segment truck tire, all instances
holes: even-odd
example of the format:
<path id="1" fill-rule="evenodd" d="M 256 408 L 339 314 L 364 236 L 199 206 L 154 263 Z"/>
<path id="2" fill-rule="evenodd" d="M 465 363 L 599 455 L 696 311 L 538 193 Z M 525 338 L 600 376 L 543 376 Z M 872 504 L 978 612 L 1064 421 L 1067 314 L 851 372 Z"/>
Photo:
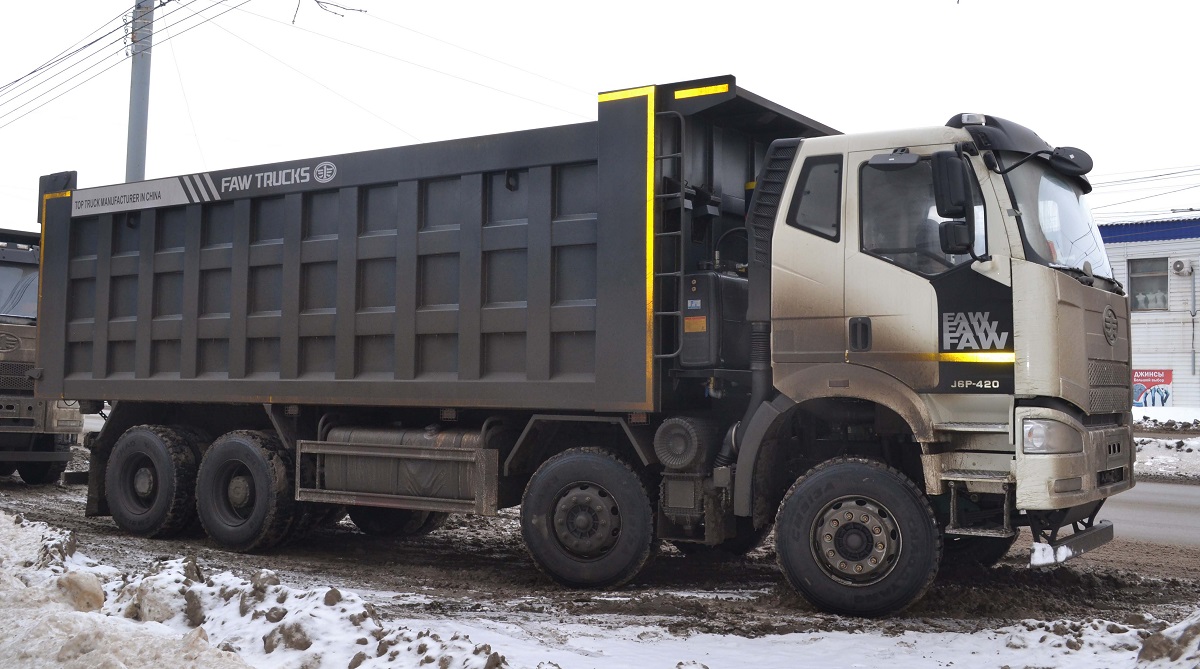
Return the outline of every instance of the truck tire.
<path id="1" fill-rule="evenodd" d="M 944 540 L 942 563 L 942 569 L 958 567 L 992 567 L 1007 555 L 1019 536 L 1019 532 L 1011 537 L 955 536 L 947 535 Z"/>
<path id="2" fill-rule="evenodd" d="M 17 467 L 18 472 L 25 483 L 31 485 L 46 485 L 58 482 L 66 468 L 67 462 L 60 461 L 56 462 L 22 462 Z"/>
<path id="3" fill-rule="evenodd" d="M 714 546 L 693 542 L 675 541 L 671 542 L 679 551 L 685 555 L 717 560 L 744 556 L 760 546 L 773 527 L 773 523 L 767 523 L 763 527 L 755 529 L 753 525 L 753 519 L 748 517 L 736 517 L 738 532 L 737 536 Z"/>
<path id="4" fill-rule="evenodd" d="M 39 462 L 29 461 L 17 463 L 16 469 L 25 483 L 29 485 L 46 485 L 58 482 L 68 463 L 64 461 Z M 69 452 L 70 444 L 58 444 L 54 434 L 40 434 L 35 436 L 31 449 L 36 452 Z"/>
<path id="5" fill-rule="evenodd" d="M 194 522 L 196 513 L 194 496 L 197 461 L 184 435 L 174 429 L 162 426 L 141 425 L 130 428 L 117 440 L 109 459 L 105 474 L 106 499 L 115 523 L 124 531 L 144 537 L 166 537 L 176 535 Z"/>
<path id="6" fill-rule="evenodd" d="M 362 506 L 351 506 L 349 510 L 349 516 L 359 530 L 365 534 L 373 536 L 410 538 L 426 535 L 442 526 L 448 517 L 449 513 Z"/>
<path id="7" fill-rule="evenodd" d="M 602 588 L 619 586 L 633 579 L 648 561 L 657 545 L 654 529 L 654 516 L 646 486 L 629 465 L 611 453 L 600 449 L 582 448 L 569 450 L 551 458 L 541 465 L 528 482 L 521 505 L 521 530 L 526 547 L 538 567 L 560 584 L 570 587 Z"/>
<path id="8" fill-rule="evenodd" d="M 799 478 L 786 494 L 776 518 L 776 548 L 778 562 L 788 582 L 819 609 L 836 614 L 873 617 L 896 613 L 921 598 L 936 577 L 942 550 L 942 537 L 934 512 L 923 492 L 903 473 L 880 462 L 863 458 L 843 457 L 824 462 Z"/>
<path id="9" fill-rule="evenodd" d="M 276 436 L 256 431 L 234 431 L 219 437 L 206 451 L 199 469 L 196 488 L 197 508 L 202 526 L 209 537 L 223 548 L 238 552 L 260 551 L 273 547 L 285 538 L 294 519 L 293 476 L 289 454 Z"/>

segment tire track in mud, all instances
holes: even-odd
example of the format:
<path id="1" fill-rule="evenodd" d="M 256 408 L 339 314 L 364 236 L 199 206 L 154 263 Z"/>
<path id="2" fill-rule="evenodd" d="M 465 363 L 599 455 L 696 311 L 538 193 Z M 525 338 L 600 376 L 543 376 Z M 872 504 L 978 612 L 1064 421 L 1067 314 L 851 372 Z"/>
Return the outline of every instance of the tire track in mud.
<path id="1" fill-rule="evenodd" d="M 567 590 L 539 572 L 521 544 L 517 511 L 509 508 L 496 517 L 452 516 L 443 528 L 423 538 L 404 540 L 365 536 L 347 522 L 316 532 L 299 543 L 261 554 L 238 554 L 222 551 L 199 533 L 168 540 L 152 540 L 124 535 L 108 517 L 88 518 L 83 515 L 86 486 L 29 487 L 14 477 L 0 477 L 0 508 L 75 532 L 82 553 L 125 571 L 141 572 L 155 559 L 195 556 L 207 574 L 229 570 L 244 577 L 260 569 L 271 569 L 293 587 L 331 586 L 358 591 L 388 618 L 467 618 L 516 623 L 527 621 L 594 624 L 599 626 L 658 625 L 677 632 L 694 631 L 759 636 L 767 634 L 875 628 L 898 634 L 908 630 L 969 632 L 1012 624 L 1031 618 L 1040 620 L 1101 618 L 1124 624 L 1144 624 L 1144 614 L 1168 620 L 1179 619 L 1200 607 L 1200 558 L 1185 549 L 1118 540 L 1059 568 L 1034 571 L 1025 566 L 1029 539 L 1019 541 L 997 568 L 941 573 L 924 598 L 901 614 L 873 622 L 821 614 L 786 585 L 776 565 L 773 537 L 743 558 L 686 556 L 669 546 L 629 585 L 611 592 Z"/>

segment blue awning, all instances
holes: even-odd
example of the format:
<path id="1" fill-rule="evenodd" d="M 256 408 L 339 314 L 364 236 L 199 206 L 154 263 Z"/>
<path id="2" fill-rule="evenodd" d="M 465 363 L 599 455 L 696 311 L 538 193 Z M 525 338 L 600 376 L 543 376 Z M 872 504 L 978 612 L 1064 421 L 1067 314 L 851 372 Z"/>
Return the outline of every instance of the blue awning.
<path id="1" fill-rule="evenodd" d="M 1174 220 L 1121 223 L 1100 225 L 1099 229 L 1103 240 L 1106 244 L 1113 243 L 1174 240 L 1179 239 L 1200 238 L 1200 218 L 1190 218 Z"/>

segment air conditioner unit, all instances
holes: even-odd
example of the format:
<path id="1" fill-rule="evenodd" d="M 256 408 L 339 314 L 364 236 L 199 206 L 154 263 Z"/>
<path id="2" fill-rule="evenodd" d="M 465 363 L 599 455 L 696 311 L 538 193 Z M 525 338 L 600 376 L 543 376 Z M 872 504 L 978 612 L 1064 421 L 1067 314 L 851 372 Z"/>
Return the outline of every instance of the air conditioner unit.
<path id="1" fill-rule="evenodd" d="M 1190 261 L 1176 260 L 1172 264 L 1172 270 L 1176 275 L 1185 276 L 1192 274 L 1193 270 Z"/>

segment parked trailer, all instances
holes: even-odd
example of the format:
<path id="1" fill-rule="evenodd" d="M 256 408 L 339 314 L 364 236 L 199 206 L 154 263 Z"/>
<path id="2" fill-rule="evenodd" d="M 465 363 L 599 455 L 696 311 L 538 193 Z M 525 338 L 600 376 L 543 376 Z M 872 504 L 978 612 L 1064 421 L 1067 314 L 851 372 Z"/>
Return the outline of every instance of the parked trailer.
<path id="1" fill-rule="evenodd" d="M 742 89 L 726 77 L 602 93 L 596 122 L 46 194 L 42 327 L 39 396 L 113 401 L 111 416 L 92 447 L 87 514 L 110 514 L 122 529 L 146 536 L 171 536 L 198 518 L 213 542 L 235 551 L 264 550 L 348 510 L 362 531 L 406 537 L 431 531 L 450 513 L 492 514 L 520 503 L 523 538 L 537 566 L 567 587 L 616 587 L 635 577 L 664 539 L 689 552 L 751 550 L 774 525 L 780 565 L 790 583 L 823 610 L 867 616 L 896 612 L 922 596 L 944 559 L 993 564 L 1009 550 L 1020 526 L 1030 527 L 1041 559 L 1063 560 L 1110 540 L 1113 526 L 1096 518 L 1105 497 L 1132 486 L 1127 299 L 1112 277 L 1094 225 L 1080 201 L 1090 160 L 1081 151 L 1052 149 L 1023 127 L 992 117 L 962 114 L 939 128 L 848 136 Z"/>

